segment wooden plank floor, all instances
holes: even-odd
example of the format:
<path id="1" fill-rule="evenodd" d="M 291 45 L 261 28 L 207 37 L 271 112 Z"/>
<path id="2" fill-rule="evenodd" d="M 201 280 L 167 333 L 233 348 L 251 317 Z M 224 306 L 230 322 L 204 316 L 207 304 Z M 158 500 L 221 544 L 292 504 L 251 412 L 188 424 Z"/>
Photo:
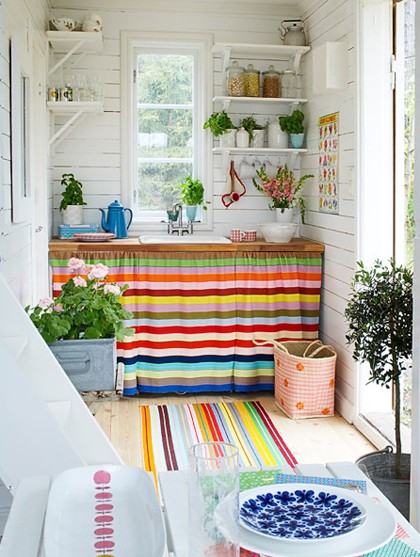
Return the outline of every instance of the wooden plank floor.
<path id="1" fill-rule="evenodd" d="M 293 420 L 287 417 L 276 405 L 272 394 L 261 393 L 241 394 L 227 394 L 186 396 L 186 395 L 120 397 L 111 395 L 99 398 L 92 393 L 83 395 L 85 400 L 100 425 L 126 464 L 142 467 L 140 406 L 158 404 L 177 404 L 201 402 L 228 402 L 240 400 L 259 400 L 267 411 L 281 435 L 299 463 L 322 463 L 340 461 L 353 461 L 376 448 L 358 431 L 338 414 L 333 417 L 311 419 Z"/>

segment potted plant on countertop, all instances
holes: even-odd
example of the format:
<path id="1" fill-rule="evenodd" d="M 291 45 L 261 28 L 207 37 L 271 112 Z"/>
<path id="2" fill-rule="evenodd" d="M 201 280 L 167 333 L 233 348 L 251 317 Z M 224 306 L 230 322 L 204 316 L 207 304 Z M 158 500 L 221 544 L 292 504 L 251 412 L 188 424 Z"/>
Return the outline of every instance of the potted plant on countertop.
<path id="1" fill-rule="evenodd" d="M 377 259 L 371 269 L 366 269 L 362 262 L 357 263 L 359 268 L 355 274 L 351 287 L 351 294 L 344 313 L 349 328 L 346 337 L 347 343 L 353 345 L 353 357 L 356 361 L 369 363 L 369 381 L 394 390 L 395 454 L 392 447 L 361 457 L 356 463 L 402 513 L 408 519 L 409 507 L 410 454 L 402 454 L 401 439 L 401 375 L 411 366 L 413 314 L 413 272 L 405 266 L 399 266 L 391 259 L 388 266 Z"/>
<path id="2" fill-rule="evenodd" d="M 269 206 L 270 210 L 276 210 L 276 218 L 277 222 L 292 222 L 294 208 L 298 206 L 303 225 L 305 222 L 305 204 L 304 199 L 300 196 L 303 184 L 308 178 L 312 178 L 314 175 L 305 175 L 298 179 L 295 177 L 294 172 L 288 169 L 287 165 L 279 167 L 274 179 L 268 176 L 264 167 L 262 167 L 256 172 L 262 183 L 259 183 L 253 178 L 254 185 L 258 190 L 266 195 L 270 200 Z"/>
<path id="3" fill-rule="evenodd" d="M 242 119 L 240 123 L 239 127 L 244 128 L 248 132 L 250 143 L 250 147 L 260 148 L 264 148 L 264 135 L 267 124 L 263 125 L 259 124 L 253 114 Z"/>
<path id="4" fill-rule="evenodd" d="M 192 222 L 195 220 L 198 206 L 201 205 L 203 210 L 207 210 L 206 204 L 211 203 L 207 201 L 204 204 L 204 187 L 200 180 L 194 179 L 190 176 L 187 176 L 182 183 L 178 184 L 181 190 L 181 201 L 186 207 L 186 212 L 188 220 Z"/>
<path id="5" fill-rule="evenodd" d="M 235 147 L 236 127 L 225 110 L 218 112 L 214 112 L 206 121 L 203 126 L 204 129 L 209 129 L 215 137 L 220 137 L 220 145 L 223 147 Z"/>
<path id="6" fill-rule="evenodd" d="M 74 225 L 83 224 L 83 207 L 86 203 L 83 198 L 82 183 L 74 178 L 74 174 L 70 173 L 66 173 L 62 175 L 61 185 L 65 187 L 64 188 L 59 208 L 62 213 L 63 219 L 63 224 Z"/>
<path id="7" fill-rule="evenodd" d="M 282 131 L 289 133 L 292 146 L 295 148 L 301 148 L 303 144 L 304 134 L 304 128 L 303 124 L 304 116 L 303 112 L 299 110 L 294 110 L 291 115 L 281 116 L 279 118 L 279 123 Z"/>
<path id="8" fill-rule="evenodd" d="M 30 318 L 75 385 L 80 390 L 112 390 L 115 385 L 116 354 L 115 341 L 134 335 L 134 329 L 125 326 L 124 321 L 133 317 L 132 313 L 124 309 L 121 300 L 122 293 L 128 288 L 127 284 L 121 287 L 114 283 L 107 282 L 108 267 L 102 264 L 88 265 L 82 259 L 71 258 L 67 264 L 73 276 L 61 287 L 61 293 L 54 300 L 50 298 L 42 298 L 36 306 L 25 308 Z"/>

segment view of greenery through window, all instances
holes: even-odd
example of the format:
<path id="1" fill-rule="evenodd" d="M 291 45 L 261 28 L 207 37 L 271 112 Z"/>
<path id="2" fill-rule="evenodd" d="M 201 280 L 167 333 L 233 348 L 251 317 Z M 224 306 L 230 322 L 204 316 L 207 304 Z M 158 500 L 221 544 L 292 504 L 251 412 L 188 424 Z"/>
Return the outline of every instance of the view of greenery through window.
<path id="1" fill-rule="evenodd" d="M 137 115 L 138 123 L 137 146 L 137 175 L 138 179 L 135 203 L 136 211 L 165 211 L 180 199 L 177 184 L 183 181 L 186 175 L 193 174 L 193 116 L 194 108 L 193 103 L 194 93 L 193 88 L 194 56 L 186 54 L 167 54 L 138 52 L 136 77 L 137 91 Z"/>
<path id="2" fill-rule="evenodd" d="M 404 4 L 404 131 L 404 184 L 406 208 L 405 217 L 406 243 L 406 264 L 412 266 L 413 262 L 413 256 L 415 229 L 414 212 L 414 164 L 415 160 L 414 139 L 415 88 L 415 0 L 407 0 Z M 405 425 L 411 426 L 411 370 L 403 379 L 403 405 L 402 420 Z"/>

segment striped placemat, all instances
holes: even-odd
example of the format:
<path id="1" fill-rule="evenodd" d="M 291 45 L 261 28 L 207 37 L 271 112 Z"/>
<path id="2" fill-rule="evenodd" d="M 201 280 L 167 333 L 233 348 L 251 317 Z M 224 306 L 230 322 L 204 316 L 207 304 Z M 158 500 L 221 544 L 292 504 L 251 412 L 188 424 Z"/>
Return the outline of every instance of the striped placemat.
<path id="1" fill-rule="evenodd" d="M 144 465 L 146 470 L 156 472 L 168 470 L 180 470 L 188 468 L 189 448 L 196 443 L 218 441 L 232 443 L 239 448 L 240 467 L 274 467 L 286 464 L 294 466 L 296 461 L 261 403 L 256 401 L 235 402 L 141 406 L 142 422 L 142 438 Z"/>

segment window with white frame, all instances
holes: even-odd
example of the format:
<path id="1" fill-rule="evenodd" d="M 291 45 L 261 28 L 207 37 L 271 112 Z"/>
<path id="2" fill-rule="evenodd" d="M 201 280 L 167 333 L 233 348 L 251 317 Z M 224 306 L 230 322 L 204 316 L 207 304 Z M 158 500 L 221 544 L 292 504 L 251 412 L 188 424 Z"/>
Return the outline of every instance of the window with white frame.
<path id="1" fill-rule="evenodd" d="M 208 79 L 211 74 L 209 54 L 210 42 L 208 37 L 175 39 L 174 37 L 127 33 L 123 37 L 123 52 L 126 81 L 126 93 L 123 97 L 123 106 L 127 107 L 124 119 L 125 127 L 126 173 L 124 202 L 133 209 L 135 220 L 139 223 L 159 223 L 167 218 L 166 211 L 181 199 L 178 185 L 189 175 L 202 181 L 205 187 L 209 184 L 208 167 L 208 145 L 203 126 L 208 111 L 209 91 Z"/>

